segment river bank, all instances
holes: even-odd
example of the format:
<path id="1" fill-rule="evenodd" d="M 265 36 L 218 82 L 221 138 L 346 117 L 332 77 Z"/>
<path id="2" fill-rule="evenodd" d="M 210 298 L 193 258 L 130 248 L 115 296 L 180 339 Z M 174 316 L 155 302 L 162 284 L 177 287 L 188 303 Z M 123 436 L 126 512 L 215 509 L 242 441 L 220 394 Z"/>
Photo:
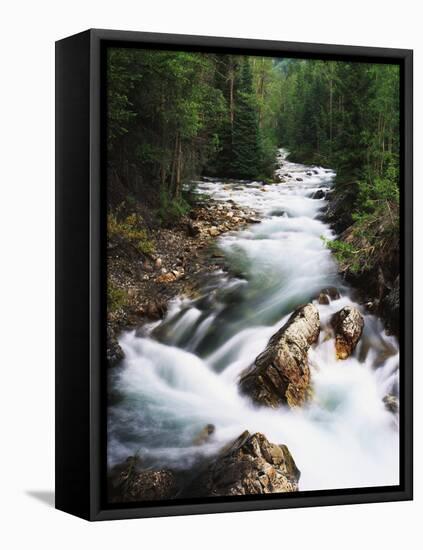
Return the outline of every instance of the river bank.
<path id="1" fill-rule="evenodd" d="M 107 261 L 109 296 L 107 323 L 107 355 L 109 366 L 113 366 L 123 359 L 123 353 L 117 340 L 121 333 L 132 328 L 139 328 L 146 323 L 163 319 L 168 309 L 169 302 L 179 296 L 194 298 L 204 280 L 210 273 L 225 269 L 224 255 L 217 250 L 215 245 L 217 237 L 229 231 L 240 229 L 247 224 L 257 222 L 256 213 L 252 208 L 242 207 L 232 202 L 224 203 L 205 197 L 195 203 L 188 215 L 182 217 L 178 222 L 170 227 L 161 227 L 147 230 L 142 218 L 139 218 L 137 230 L 147 232 L 150 251 L 146 253 L 137 249 L 123 232 L 109 232 L 107 251 Z"/>
<path id="2" fill-rule="evenodd" d="M 339 268 L 339 272 L 343 279 L 355 290 L 358 299 L 368 310 L 381 318 L 386 329 L 398 338 L 400 333 L 399 319 L 400 309 L 400 288 L 399 265 L 400 256 L 399 243 L 399 212 L 387 203 L 381 213 L 377 218 L 365 223 L 360 223 L 352 216 L 354 203 L 356 199 L 356 192 L 352 191 L 350 186 L 339 186 L 326 196 L 328 204 L 322 218 L 333 228 L 337 235 L 333 249 Z"/>

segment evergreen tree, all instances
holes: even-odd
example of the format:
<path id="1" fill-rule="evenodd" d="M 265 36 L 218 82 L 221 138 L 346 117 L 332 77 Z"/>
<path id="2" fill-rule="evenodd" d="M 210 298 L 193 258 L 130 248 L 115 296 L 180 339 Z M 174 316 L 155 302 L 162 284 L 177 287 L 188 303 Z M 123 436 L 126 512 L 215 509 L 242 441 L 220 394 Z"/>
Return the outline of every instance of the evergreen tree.
<path id="1" fill-rule="evenodd" d="M 233 130 L 233 163 L 232 170 L 233 174 L 239 177 L 247 179 L 257 177 L 261 161 L 260 154 L 260 136 L 257 103 L 253 88 L 253 78 L 249 60 L 246 56 L 243 60 L 236 93 L 236 100 Z"/>

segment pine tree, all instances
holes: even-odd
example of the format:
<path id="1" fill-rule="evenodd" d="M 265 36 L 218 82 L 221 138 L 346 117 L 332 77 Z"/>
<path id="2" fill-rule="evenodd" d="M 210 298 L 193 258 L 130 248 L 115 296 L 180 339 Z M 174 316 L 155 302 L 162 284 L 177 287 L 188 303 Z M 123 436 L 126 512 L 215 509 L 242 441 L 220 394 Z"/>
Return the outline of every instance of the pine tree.
<path id="1" fill-rule="evenodd" d="M 233 162 L 232 169 L 233 175 L 242 178 L 250 179 L 258 176 L 258 171 L 260 164 L 260 136 L 257 105 L 253 87 L 253 81 L 249 58 L 244 58 L 242 65 L 236 92 L 236 98 L 233 129 Z"/>

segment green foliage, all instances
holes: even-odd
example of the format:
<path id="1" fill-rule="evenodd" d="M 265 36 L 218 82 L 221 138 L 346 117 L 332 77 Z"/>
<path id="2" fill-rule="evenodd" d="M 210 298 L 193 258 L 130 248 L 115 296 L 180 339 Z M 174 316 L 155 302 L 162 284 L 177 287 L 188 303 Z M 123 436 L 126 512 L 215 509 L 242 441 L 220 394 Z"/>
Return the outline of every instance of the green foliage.
<path id="1" fill-rule="evenodd" d="M 399 145 L 399 68 L 394 65 L 382 65 L 352 62 L 291 60 L 290 64 L 283 70 L 278 124 L 278 133 L 281 143 L 288 147 L 295 158 L 304 162 L 328 165 L 337 170 L 340 181 L 363 178 L 366 173 L 371 179 L 382 176 L 388 160 L 397 154 Z"/>
<path id="2" fill-rule="evenodd" d="M 107 293 L 108 311 L 113 312 L 122 308 L 126 306 L 128 302 L 128 297 L 126 292 L 110 280 L 108 282 Z"/>
<path id="3" fill-rule="evenodd" d="M 191 207 L 189 203 L 184 196 L 182 196 L 176 199 L 171 199 L 168 194 L 163 190 L 160 194 L 160 206 L 157 213 L 158 217 L 160 221 L 163 225 L 168 225 L 176 223 L 184 216 L 190 211 Z"/>
<path id="4" fill-rule="evenodd" d="M 183 182 L 198 173 L 207 160 L 217 149 L 216 133 L 224 112 L 224 100 L 220 92 L 214 88 L 214 66 L 212 56 L 198 53 L 110 48 L 108 60 L 108 135 L 109 167 L 117 173 L 122 184 L 135 195 L 141 197 L 148 186 L 150 196 L 158 202 L 161 189 L 165 188 L 170 196 L 176 199 L 180 196 Z"/>
<path id="5" fill-rule="evenodd" d="M 122 49 L 110 49 L 108 52 L 108 90 L 107 88 L 108 100 L 107 104 L 108 112 L 108 141 L 109 149 L 113 149 L 114 143 L 121 137 L 127 133 L 132 122 L 136 117 L 136 113 L 133 109 L 133 105 L 130 100 L 130 95 L 140 77 L 132 70 L 134 57 L 132 50 Z"/>
<path id="6" fill-rule="evenodd" d="M 116 196 L 128 195 L 138 201 L 147 199 L 150 207 L 157 210 L 161 221 L 167 223 L 178 220 L 188 209 L 186 197 L 182 197 L 184 184 L 205 171 L 227 177 L 251 178 L 272 177 L 278 136 L 275 112 L 280 94 L 281 74 L 272 59 L 254 57 L 140 49 L 110 48 L 108 52 L 108 163 L 115 182 L 122 186 Z"/>
<path id="7" fill-rule="evenodd" d="M 334 254 L 341 267 L 348 265 L 348 268 L 354 273 L 358 273 L 360 270 L 360 263 L 359 252 L 351 243 L 340 240 L 331 240 L 321 237 L 325 244 Z"/>
<path id="8" fill-rule="evenodd" d="M 108 218 L 108 233 L 109 237 L 117 237 L 126 241 L 136 248 L 140 252 L 147 255 L 153 254 L 155 250 L 154 243 L 149 238 L 146 230 L 142 226 L 143 222 L 142 218 L 135 213 L 130 214 L 122 220 L 119 220 L 116 214 L 109 213 Z"/>
<path id="9" fill-rule="evenodd" d="M 399 204 L 398 168 L 398 167 L 395 161 L 391 160 L 383 177 L 376 177 L 372 180 L 369 179 L 358 182 L 358 203 L 359 207 L 357 212 L 353 216 L 358 222 L 364 216 L 371 214 L 377 211 L 381 205 L 386 207 L 386 203 L 395 205 Z"/>
<path id="10" fill-rule="evenodd" d="M 369 180 L 358 181 L 358 194 L 352 217 L 354 223 L 347 231 L 347 235 L 337 240 L 325 240 L 326 245 L 332 250 L 342 269 L 347 270 L 355 274 L 360 274 L 373 270 L 377 270 L 379 266 L 386 262 L 398 253 L 399 221 L 399 202 L 398 169 L 395 161 L 391 161 L 386 170 L 385 176 Z"/>
<path id="11" fill-rule="evenodd" d="M 232 138 L 233 140 L 233 160 L 230 171 L 238 177 L 247 179 L 251 179 L 257 176 L 260 170 L 261 156 L 260 138 L 258 122 L 258 114 L 256 98 L 253 89 L 252 75 L 249 58 L 244 57 L 236 96 L 236 107 L 234 113 L 234 121 Z"/>

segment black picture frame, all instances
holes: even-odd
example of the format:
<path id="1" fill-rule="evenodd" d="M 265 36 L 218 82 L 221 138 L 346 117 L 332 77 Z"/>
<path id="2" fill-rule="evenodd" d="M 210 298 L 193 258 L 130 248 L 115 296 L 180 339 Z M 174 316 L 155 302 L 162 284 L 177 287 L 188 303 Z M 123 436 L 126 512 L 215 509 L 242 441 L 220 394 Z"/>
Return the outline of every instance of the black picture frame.
<path id="1" fill-rule="evenodd" d="M 410 500 L 413 494 L 413 438 L 412 307 L 412 173 L 413 151 L 412 106 L 413 82 L 413 54 L 411 50 L 240 39 L 91 29 L 59 41 L 56 48 L 56 508 L 88 520 L 100 520 L 333 505 Z M 135 47 L 178 49 L 263 55 L 362 61 L 399 64 L 401 69 L 401 310 L 400 459 L 401 469 L 400 486 L 305 492 L 254 497 L 208 499 L 204 501 L 159 502 L 153 505 L 107 505 L 104 498 L 105 474 L 105 302 L 105 161 L 105 121 L 104 50 L 109 45 Z"/>

